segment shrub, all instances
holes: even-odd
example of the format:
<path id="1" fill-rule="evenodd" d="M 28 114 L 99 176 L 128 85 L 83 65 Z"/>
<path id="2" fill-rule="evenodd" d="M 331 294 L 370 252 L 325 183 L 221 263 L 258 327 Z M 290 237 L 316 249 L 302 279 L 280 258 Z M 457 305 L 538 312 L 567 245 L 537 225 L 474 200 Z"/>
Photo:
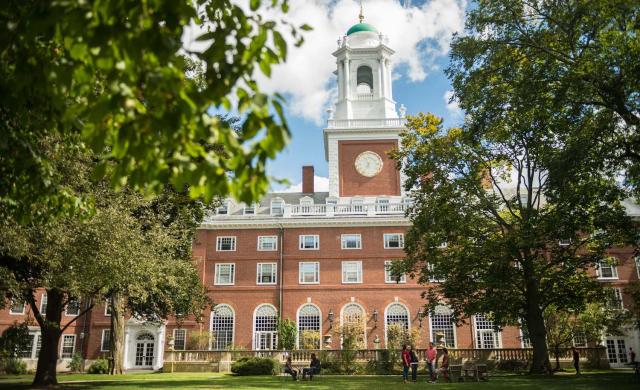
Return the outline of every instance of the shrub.
<path id="1" fill-rule="evenodd" d="M 191 332 L 188 332 L 189 336 L 187 342 L 187 349 L 192 350 L 205 350 L 209 348 L 210 343 L 214 341 L 212 334 L 208 331 L 195 331 Z"/>
<path id="2" fill-rule="evenodd" d="M 232 364 L 231 369 L 232 373 L 240 376 L 257 375 L 267 375 L 276 374 L 279 370 L 280 366 L 279 362 L 271 358 L 243 357 Z"/>
<path id="3" fill-rule="evenodd" d="M 310 350 L 319 349 L 321 341 L 321 335 L 319 331 L 303 330 L 300 334 L 300 345 L 301 349 L 305 349 Z"/>
<path id="4" fill-rule="evenodd" d="M 286 350 L 293 350 L 296 344 L 297 326 L 295 322 L 289 319 L 278 319 L 277 329 L 278 333 L 278 348 Z"/>
<path id="5" fill-rule="evenodd" d="M 366 366 L 366 371 L 368 374 L 385 375 L 389 375 L 393 373 L 394 362 L 391 359 L 391 354 L 389 350 L 377 350 L 377 359 L 369 360 Z"/>
<path id="6" fill-rule="evenodd" d="M 87 372 L 90 374 L 105 374 L 109 373 L 109 366 L 108 361 L 109 360 L 100 358 L 93 362 L 90 367 L 89 367 Z"/>
<path id="7" fill-rule="evenodd" d="M 332 354 L 331 354 L 326 351 L 320 351 L 318 358 L 321 362 L 322 372 L 326 374 L 338 374 L 342 373 L 342 369 L 339 360 L 334 358 Z"/>
<path id="8" fill-rule="evenodd" d="M 527 368 L 527 361 L 517 360 L 501 360 L 497 363 L 496 368 L 497 370 L 504 371 L 515 372 L 519 372 Z"/>
<path id="9" fill-rule="evenodd" d="M 4 331 L 0 337 L 0 358 L 17 358 L 20 354 L 21 351 L 28 350 L 31 346 L 30 344 L 32 339 L 30 337 L 28 325 L 26 322 L 19 324 L 15 321 L 11 326 L 4 330 Z"/>
<path id="10" fill-rule="evenodd" d="M 82 372 L 83 366 L 83 359 L 80 353 L 78 352 L 77 352 L 73 354 L 72 358 L 67 366 L 72 372 Z"/>
<path id="11" fill-rule="evenodd" d="M 19 359 L 15 358 L 7 358 L 2 363 L 2 369 L 6 374 L 13 375 L 23 375 L 27 373 L 27 368 L 26 363 Z"/>

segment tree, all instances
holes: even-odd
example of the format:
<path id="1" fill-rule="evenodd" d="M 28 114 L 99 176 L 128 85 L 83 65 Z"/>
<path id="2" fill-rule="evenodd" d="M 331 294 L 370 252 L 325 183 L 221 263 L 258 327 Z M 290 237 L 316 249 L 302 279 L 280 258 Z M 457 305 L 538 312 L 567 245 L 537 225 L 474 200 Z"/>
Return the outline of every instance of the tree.
<path id="1" fill-rule="evenodd" d="M 555 1 L 539 0 L 480 0 L 468 14 L 466 34 L 457 37 L 452 41 L 451 64 L 448 71 L 454 87 L 454 97 L 475 123 L 482 121 L 489 123 L 501 117 L 508 101 L 505 96 L 520 93 L 519 88 L 509 84 L 514 75 L 528 72 L 530 82 L 524 87 L 530 96 L 548 95 L 554 121 L 559 124 L 556 134 L 558 141 L 566 144 L 561 162 L 565 174 L 557 179 L 572 177 L 574 170 L 580 171 L 583 160 L 596 156 L 601 162 L 618 166 L 629 182 L 638 189 L 640 173 L 640 101 L 637 96 L 640 89 L 640 47 L 636 41 L 639 31 L 640 5 L 637 1 L 611 0 L 584 1 L 580 0 Z"/>
<path id="2" fill-rule="evenodd" d="M 415 202 L 410 214 L 412 223 L 405 241 L 406 257 L 402 271 L 416 275 L 419 282 L 427 286 L 426 296 L 432 309 L 443 300 L 452 308 L 454 316 L 459 319 L 481 313 L 490 313 L 497 326 L 516 325 L 522 320 L 529 333 L 533 347 L 532 373 L 550 371 L 543 313 L 552 304 L 560 310 L 581 310 L 587 301 L 602 300 L 602 288 L 588 271 L 604 259 L 605 250 L 613 245 L 630 242 L 631 222 L 621 201 L 627 194 L 614 181 L 615 173 L 596 163 L 584 162 L 581 171 L 572 178 L 572 191 L 558 191 L 550 185 L 550 178 L 555 174 L 559 146 L 544 116 L 546 108 L 541 100 L 522 94 L 510 101 L 511 109 L 505 111 L 502 122 L 483 127 L 470 123 L 471 128 L 443 130 L 441 119 L 427 113 L 408 118 L 407 130 L 402 133 L 401 148 L 392 154 L 407 175 L 406 186 Z M 519 75 L 512 83 L 526 83 L 526 77 Z"/>
<path id="3" fill-rule="evenodd" d="M 278 346 L 279 349 L 288 350 L 293 350 L 296 346 L 297 326 L 295 322 L 289 319 L 283 319 L 279 318 L 277 322 Z"/>
<path id="4" fill-rule="evenodd" d="M 215 196 L 231 195 L 250 203 L 268 189 L 266 162 L 285 146 L 289 138 L 280 95 L 263 94 L 256 80 L 259 71 L 269 77 L 273 65 L 286 59 L 288 39 L 297 45 L 303 42 L 298 29 L 309 30 L 308 26 L 294 26 L 279 18 L 289 9 L 287 0 L 262 1 L 252 0 L 246 9 L 229 0 L 159 1 L 151 3 L 121 0 L 54 2 L 37 3 L 10 0 L 0 13 L 0 199 L 4 209 L 21 221 L 67 212 L 84 205 L 74 194 L 65 191 L 50 162 L 38 147 L 41 139 L 52 136 L 81 135 L 81 140 L 92 148 L 99 163 L 95 169 L 95 177 L 103 177 L 109 164 L 116 164 L 110 176 L 112 186 L 119 189 L 123 186 L 157 193 L 168 183 L 179 189 L 188 184 L 190 196 L 208 201 Z M 235 133 L 228 123 L 210 114 L 211 109 L 239 112 L 242 118 L 240 135 Z M 189 24 L 204 29 L 198 38 L 202 50 L 193 50 L 183 47 L 182 37 Z M 197 59 L 204 67 L 201 78 L 191 80 L 186 73 L 185 54 Z M 220 145 L 224 152 L 204 148 L 203 143 Z M 263 15 L 274 14 L 273 20 Z"/>
<path id="5" fill-rule="evenodd" d="M 181 209 L 173 194 L 147 199 L 128 188 L 115 193 L 105 181 L 94 183 L 89 179 L 95 161 L 88 152 L 80 147 L 67 148 L 75 143 L 49 139 L 43 142 L 43 147 L 52 154 L 47 158 L 54 163 L 53 171 L 67 180 L 64 184 L 75 196 L 92 199 L 92 213 L 76 213 L 50 220 L 36 220 L 24 226 L 9 218 L 2 220 L 0 231 L 0 253 L 3 259 L 2 267 L 9 273 L 15 294 L 28 303 L 41 330 L 42 344 L 34 384 L 38 385 L 55 383 L 59 340 L 65 329 L 93 308 L 95 303 L 114 293 L 126 291 L 126 305 L 143 318 L 161 319 L 176 314 L 200 316 L 206 300 L 197 270 L 193 265 L 190 254 L 191 232 L 183 224 L 190 218 L 194 218 L 193 225 L 198 223 L 192 211 L 178 218 L 171 217 L 172 206 Z M 67 304 L 84 301 L 78 316 L 65 325 L 61 324 L 62 312 Z M 41 288 L 47 289 L 47 313 L 40 313 L 34 294 Z"/>

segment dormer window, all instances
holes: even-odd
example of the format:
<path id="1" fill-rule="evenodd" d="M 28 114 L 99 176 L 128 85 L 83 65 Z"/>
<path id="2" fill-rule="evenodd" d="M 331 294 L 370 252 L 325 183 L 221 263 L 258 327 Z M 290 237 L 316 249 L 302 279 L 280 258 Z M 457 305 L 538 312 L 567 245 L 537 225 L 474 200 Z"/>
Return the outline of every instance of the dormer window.
<path id="1" fill-rule="evenodd" d="M 226 200 L 222 202 L 222 204 L 217 209 L 217 214 L 220 215 L 226 215 L 228 214 L 228 210 L 229 202 Z"/>
<path id="2" fill-rule="evenodd" d="M 334 197 L 331 197 L 326 199 L 326 204 L 329 205 L 337 205 L 338 201 L 338 199 Z"/>
<path id="3" fill-rule="evenodd" d="M 244 207 L 244 215 L 254 215 L 256 212 L 256 205 L 254 204 L 250 205 L 248 205 Z"/>
<path id="4" fill-rule="evenodd" d="M 278 198 L 271 200 L 271 215 L 282 215 L 284 212 L 284 200 L 279 198 Z"/>

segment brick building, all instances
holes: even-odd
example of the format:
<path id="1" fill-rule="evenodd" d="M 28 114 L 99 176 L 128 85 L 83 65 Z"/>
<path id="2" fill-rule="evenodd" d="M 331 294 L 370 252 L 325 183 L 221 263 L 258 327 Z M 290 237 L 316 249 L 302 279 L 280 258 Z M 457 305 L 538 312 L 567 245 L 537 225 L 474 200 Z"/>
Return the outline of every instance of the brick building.
<path id="1" fill-rule="evenodd" d="M 175 349 L 185 349 L 191 332 L 202 330 L 213 333 L 212 349 L 240 348 L 262 350 L 276 348 L 276 317 L 289 318 L 297 325 L 300 344 L 326 349 L 340 349 L 340 339 L 334 331 L 346 322 L 362 324 L 362 338 L 367 348 L 385 347 L 388 325 L 395 324 L 420 330 L 419 347 L 425 347 L 430 339 L 457 348 L 519 348 L 527 345 L 518 327 L 508 327 L 499 332 L 494 331 L 492 323 L 483 315 L 474 316 L 458 328 L 450 320 L 450 311 L 442 305 L 433 313 L 423 313 L 422 287 L 408 277 L 399 280 L 386 269 L 390 262 L 403 257 L 404 233 L 410 224 L 404 213 L 408 202 L 402 186 L 403 177 L 385 152 L 397 147 L 406 109 L 393 101 L 390 60 L 393 52 L 384 36 L 368 23 L 357 23 L 339 40 L 336 52 L 338 97 L 324 132 L 324 148 L 329 169 L 329 192 L 315 192 L 313 166 L 302 167 L 302 193 L 270 193 L 257 204 L 248 205 L 227 201 L 201 225 L 193 246 L 193 253 L 204 283 L 217 306 L 205 316 L 205 323 L 186 321 L 179 327 L 171 320 L 162 325 L 143 323 L 131 318 L 126 325 L 125 358 L 127 368 L 161 368 L 163 363 L 163 352 L 171 338 Z M 99 304 L 64 333 L 60 348 L 62 358 L 67 359 L 77 350 L 90 360 L 108 351 L 109 313 Z M 640 276 L 640 262 L 634 257 L 632 248 L 618 248 L 610 251 L 619 261 L 617 266 L 602 266 L 594 276 L 617 289 L 622 306 L 622 287 Z M 605 342 L 612 365 L 624 364 L 628 347 L 640 348 L 638 330 L 628 329 L 626 337 L 608 337 Z M 0 313 L 0 329 L 30 316 L 17 305 Z M 39 346 L 38 327 L 32 327 L 32 348 L 23 355 L 33 363 Z M 640 216 L 640 208 L 629 203 L 629 212 Z M 78 311 L 72 306 L 69 317 Z"/>

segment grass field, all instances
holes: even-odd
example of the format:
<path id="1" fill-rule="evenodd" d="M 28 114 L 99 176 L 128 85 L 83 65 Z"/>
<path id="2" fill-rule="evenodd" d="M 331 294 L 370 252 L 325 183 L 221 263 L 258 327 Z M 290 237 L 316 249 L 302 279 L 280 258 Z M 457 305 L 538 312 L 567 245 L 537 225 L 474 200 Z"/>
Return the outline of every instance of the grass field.
<path id="1" fill-rule="evenodd" d="M 612 371 L 588 372 L 579 377 L 569 374 L 557 374 L 552 377 L 504 376 L 494 376 L 487 382 L 470 382 L 450 384 L 440 383 L 434 385 L 425 382 L 425 378 L 421 377 L 418 383 L 403 385 L 400 377 L 394 376 L 320 376 L 310 382 L 306 381 L 293 382 L 290 378 L 265 376 L 249 377 L 236 377 L 224 374 L 204 373 L 139 373 L 120 376 L 77 374 L 60 374 L 58 378 L 61 389 L 248 389 L 297 389 L 338 390 L 353 389 L 357 390 L 430 388 L 491 390 L 509 389 L 534 390 L 532 389 L 569 390 L 577 389 L 586 390 L 604 389 L 613 390 L 640 389 L 640 383 L 632 377 L 631 371 Z M 33 377 L 28 376 L 0 376 L 0 389 L 28 389 Z"/>

